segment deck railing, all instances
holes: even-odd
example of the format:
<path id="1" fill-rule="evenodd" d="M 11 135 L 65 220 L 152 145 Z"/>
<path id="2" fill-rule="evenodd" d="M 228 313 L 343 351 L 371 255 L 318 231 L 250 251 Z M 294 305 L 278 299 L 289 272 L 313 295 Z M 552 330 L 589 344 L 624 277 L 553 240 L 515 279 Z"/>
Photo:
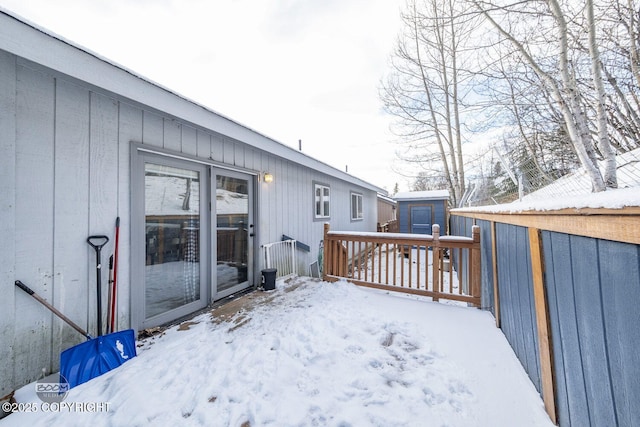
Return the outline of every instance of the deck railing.
<path id="1" fill-rule="evenodd" d="M 324 239 L 324 259 L 323 272 L 324 280 L 335 281 L 344 278 L 358 285 L 387 290 L 398 291 L 432 297 L 434 301 L 441 299 L 461 301 L 480 307 L 480 231 L 478 226 L 473 228 L 471 237 L 453 236 L 440 236 L 439 225 L 432 226 L 432 235 L 388 233 L 330 231 L 329 224 L 325 224 Z"/>

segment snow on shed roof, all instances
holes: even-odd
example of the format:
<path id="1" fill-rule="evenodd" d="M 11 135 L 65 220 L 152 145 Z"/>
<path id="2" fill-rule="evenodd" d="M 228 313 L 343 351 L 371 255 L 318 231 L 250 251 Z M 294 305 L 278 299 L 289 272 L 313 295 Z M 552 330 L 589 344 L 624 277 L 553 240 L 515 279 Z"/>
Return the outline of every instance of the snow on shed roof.
<path id="1" fill-rule="evenodd" d="M 402 192 L 398 193 L 393 197 L 397 201 L 420 200 L 440 200 L 449 198 L 449 194 L 448 190 L 431 190 L 429 191 L 424 191 Z"/>
<path id="2" fill-rule="evenodd" d="M 181 95 L 131 70 L 33 23 L 0 6 L 0 49 L 103 89 L 113 94 L 187 121 L 213 132 L 219 133 L 256 148 L 315 170 L 373 191 L 385 194 L 386 190 L 347 173 L 260 133 L 211 109 Z"/>

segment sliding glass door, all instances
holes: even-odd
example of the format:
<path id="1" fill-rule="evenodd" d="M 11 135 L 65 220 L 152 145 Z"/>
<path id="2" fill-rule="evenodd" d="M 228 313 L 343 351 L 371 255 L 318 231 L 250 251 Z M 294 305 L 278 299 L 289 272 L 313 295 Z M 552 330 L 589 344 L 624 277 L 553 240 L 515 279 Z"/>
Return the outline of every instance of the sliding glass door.
<path id="1" fill-rule="evenodd" d="M 216 300 L 250 286 L 253 275 L 253 264 L 252 260 L 254 227 L 253 222 L 253 181 L 252 176 L 236 172 L 219 170 L 216 174 L 215 180 L 216 244 L 216 265 L 214 273 L 216 277 Z"/>
<path id="2" fill-rule="evenodd" d="M 139 330 L 167 323 L 206 307 L 209 303 L 254 285 L 254 270 L 253 221 L 255 176 L 240 172 L 147 151 L 142 147 L 133 146 L 132 166 L 131 223 L 131 317 L 133 327 Z"/>
<path id="3" fill-rule="evenodd" d="M 206 197 L 208 186 L 206 168 L 201 165 L 182 162 L 171 159 L 153 159 L 144 163 L 145 258 L 144 263 L 144 312 L 145 322 L 160 323 L 173 319 L 206 306 L 207 302 L 206 291 L 207 266 L 206 257 L 202 259 L 201 254 L 206 256 L 207 228 L 207 208 Z"/>

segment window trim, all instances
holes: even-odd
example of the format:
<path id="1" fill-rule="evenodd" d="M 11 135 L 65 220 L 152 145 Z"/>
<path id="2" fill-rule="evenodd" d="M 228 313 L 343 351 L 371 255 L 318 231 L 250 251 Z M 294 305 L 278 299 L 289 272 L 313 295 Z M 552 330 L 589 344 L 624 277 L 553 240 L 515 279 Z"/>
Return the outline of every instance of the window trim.
<path id="1" fill-rule="evenodd" d="M 362 193 L 352 191 L 350 194 L 350 212 L 351 222 L 356 222 L 364 220 L 364 198 Z M 353 212 L 354 214 L 354 197 L 355 196 L 356 204 L 359 199 L 359 211 L 356 213 L 361 216 L 354 217 Z M 356 210 L 358 210 L 358 206 L 356 206 Z"/>
<path id="2" fill-rule="evenodd" d="M 313 205 L 313 215 L 314 221 L 325 221 L 331 219 L 331 189 L 330 185 L 321 182 L 313 181 L 313 191 L 312 195 Z M 316 194 L 318 189 L 321 189 L 320 202 L 321 202 L 322 210 L 324 215 L 318 215 Z M 323 189 L 327 189 L 329 194 L 326 196 L 328 200 L 324 201 Z M 328 202 L 328 212 L 324 212 L 324 204 Z"/>

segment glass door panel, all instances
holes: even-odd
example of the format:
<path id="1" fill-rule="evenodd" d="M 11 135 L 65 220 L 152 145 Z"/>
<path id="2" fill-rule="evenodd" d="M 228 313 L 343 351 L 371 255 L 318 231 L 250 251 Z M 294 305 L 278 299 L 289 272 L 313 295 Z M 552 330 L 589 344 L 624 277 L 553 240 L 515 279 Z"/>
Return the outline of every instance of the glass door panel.
<path id="1" fill-rule="evenodd" d="M 202 270 L 200 260 L 202 234 L 200 229 L 202 206 L 202 171 L 150 163 L 145 163 L 145 270 L 145 318 L 148 319 L 202 301 Z"/>
<path id="2" fill-rule="evenodd" d="M 217 253 L 216 271 L 217 281 L 217 299 L 250 285 L 250 279 L 252 272 L 251 264 L 252 244 L 250 237 L 252 236 L 252 203 L 251 178 L 243 174 L 227 172 L 216 175 L 216 225 Z"/>

